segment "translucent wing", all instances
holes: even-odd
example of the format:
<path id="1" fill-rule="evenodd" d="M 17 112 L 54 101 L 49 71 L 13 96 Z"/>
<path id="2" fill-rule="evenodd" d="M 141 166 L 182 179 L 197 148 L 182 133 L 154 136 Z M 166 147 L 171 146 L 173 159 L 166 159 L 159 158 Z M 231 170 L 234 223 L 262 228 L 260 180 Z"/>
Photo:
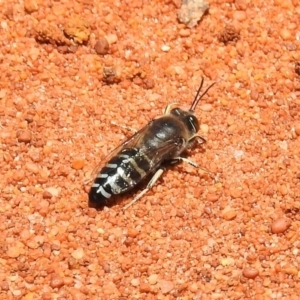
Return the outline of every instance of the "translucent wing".
<path id="1" fill-rule="evenodd" d="M 127 148 L 134 148 L 138 144 L 140 140 L 144 135 L 145 131 L 149 128 L 149 124 L 148 124 L 145 126 L 128 139 L 126 140 L 113 150 L 97 165 L 89 176 L 88 175 L 89 178 L 84 181 L 84 184 L 88 184 L 93 181 L 97 175 L 100 171 L 110 159 L 120 152 L 122 149 Z"/>
<path id="2" fill-rule="evenodd" d="M 94 180 L 96 176 L 109 160 L 121 151 L 126 148 L 138 148 L 139 150 L 138 154 L 135 157 L 135 159 L 139 159 L 139 157 L 144 158 L 145 154 L 149 159 L 148 162 L 153 170 L 163 162 L 164 157 L 174 149 L 185 141 L 181 138 L 174 140 L 174 139 L 166 141 L 160 144 L 160 146 L 154 149 L 152 148 L 143 147 L 143 145 L 139 145 L 140 141 L 144 136 L 149 127 L 149 123 L 127 140 L 120 145 L 107 155 L 107 157 L 98 164 L 92 173 L 89 180 L 84 183 L 87 184 Z M 143 168 L 143 158 L 140 161 L 140 167 Z"/>
<path id="3" fill-rule="evenodd" d="M 148 149 L 144 147 L 141 147 L 138 156 L 144 157 L 145 155 L 149 158 L 151 167 L 152 167 L 154 172 L 160 164 L 168 159 L 169 154 L 173 152 L 176 148 L 180 147 L 184 143 L 184 139 L 182 138 L 174 138 L 176 139 L 171 139 L 163 142 L 157 147 L 154 149 L 152 148 Z M 143 167 L 143 160 L 142 160 L 140 165 L 139 165 L 142 169 Z M 169 157 L 170 161 L 173 157 Z"/>

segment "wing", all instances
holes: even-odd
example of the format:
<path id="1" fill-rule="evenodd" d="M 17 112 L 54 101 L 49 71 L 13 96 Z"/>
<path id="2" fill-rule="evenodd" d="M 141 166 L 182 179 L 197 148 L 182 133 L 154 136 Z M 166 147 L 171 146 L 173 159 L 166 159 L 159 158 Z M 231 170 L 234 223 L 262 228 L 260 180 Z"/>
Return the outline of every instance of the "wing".
<path id="1" fill-rule="evenodd" d="M 148 128 L 150 123 L 149 123 L 141 129 L 128 139 L 126 140 L 113 150 L 96 166 L 92 172 L 84 182 L 84 184 L 88 184 L 93 181 L 95 180 L 95 178 L 100 171 L 110 159 L 120 152 L 122 149 L 127 148 L 134 148 L 139 142 Z"/>
<path id="2" fill-rule="evenodd" d="M 162 142 L 159 146 L 154 149 L 152 148 L 148 149 L 144 147 L 141 148 L 138 154 L 138 157 L 147 157 L 150 159 L 145 163 L 150 163 L 152 169 L 155 171 L 159 165 L 165 161 L 170 160 L 172 160 L 172 156 L 170 154 L 172 153 L 179 148 L 184 144 L 184 139 L 179 137 L 178 138 L 172 139 Z M 142 169 L 143 167 L 143 161 L 145 161 L 146 160 L 141 160 L 141 164 L 139 165 Z"/>
<path id="3" fill-rule="evenodd" d="M 91 175 L 90 179 L 85 183 L 87 184 L 94 180 L 97 175 L 109 160 L 121 151 L 126 148 L 139 148 L 139 152 L 135 155 L 135 159 L 139 163 L 139 167 L 145 170 L 149 170 L 149 164 L 151 170 L 155 170 L 164 160 L 167 155 L 177 148 L 182 146 L 184 139 L 180 138 L 167 140 L 162 143 L 154 149 L 141 146 L 139 144 L 145 133 L 149 127 L 149 123 L 131 137 L 116 148 L 112 152 L 108 154 L 106 158 L 99 163 L 95 168 Z M 147 158 L 145 161 L 145 156 Z"/>

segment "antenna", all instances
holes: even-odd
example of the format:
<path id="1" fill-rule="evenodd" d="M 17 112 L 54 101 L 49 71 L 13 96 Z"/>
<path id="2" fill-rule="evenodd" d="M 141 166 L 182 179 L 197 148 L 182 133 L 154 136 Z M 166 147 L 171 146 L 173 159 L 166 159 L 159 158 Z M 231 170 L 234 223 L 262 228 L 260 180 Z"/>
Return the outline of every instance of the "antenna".
<path id="1" fill-rule="evenodd" d="M 201 90 L 203 86 L 204 80 L 204 79 L 202 76 L 201 82 L 195 97 L 192 103 L 190 110 L 188 111 L 193 112 L 194 112 L 199 102 L 207 93 L 216 82 L 214 82 L 199 96 Z"/>

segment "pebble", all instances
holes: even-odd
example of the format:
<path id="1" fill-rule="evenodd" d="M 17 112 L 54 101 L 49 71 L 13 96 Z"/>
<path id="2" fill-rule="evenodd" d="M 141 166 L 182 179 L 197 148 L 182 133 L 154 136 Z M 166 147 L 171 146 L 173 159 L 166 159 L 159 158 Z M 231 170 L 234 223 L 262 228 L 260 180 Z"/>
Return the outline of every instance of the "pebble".
<path id="1" fill-rule="evenodd" d="M 229 207 L 226 207 L 222 212 L 222 216 L 225 220 L 229 221 L 235 219 L 237 215 L 236 211 L 233 209 Z"/>
<path id="2" fill-rule="evenodd" d="M 290 226 L 291 224 L 291 220 L 284 217 L 281 217 L 273 222 L 271 226 L 271 232 L 274 234 L 284 233 Z"/>
<path id="3" fill-rule="evenodd" d="M 46 188 L 46 192 L 50 193 L 51 195 L 57 197 L 59 195 L 60 191 L 60 189 L 58 188 L 52 187 L 48 187 L 50 188 Z"/>
<path id="4" fill-rule="evenodd" d="M 19 298 L 22 294 L 22 291 L 20 290 L 12 290 L 12 293 L 14 296 Z"/>
<path id="5" fill-rule="evenodd" d="M 187 27 L 191 28 L 197 25 L 198 22 L 202 17 L 205 13 L 209 7 L 209 5 L 206 0 L 196 0 L 190 1 L 184 0 L 186 1 L 182 1 L 182 4 L 178 11 L 177 16 L 180 22 L 185 24 Z"/>
<path id="6" fill-rule="evenodd" d="M 49 173 L 51 172 L 47 171 L 49 170 L 41 169 L 39 173 L 40 178 L 39 176 L 38 181 L 40 183 L 46 183 L 48 181 Z"/>
<path id="7" fill-rule="evenodd" d="M 226 120 L 226 123 L 230 126 L 234 124 L 235 122 L 235 118 L 232 116 L 228 116 Z"/>
<path id="8" fill-rule="evenodd" d="M 64 279 L 59 276 L 55 274 L 53 274 L 50 282 L 50 286 L 53 288 L 62 288 L 60 287 L 64 286 L 65 282 L 64 284 Z"/>
<path id="9" fill-rule="evenodd" d="M 74 281 L 75 280 L 71 277 L 64 277 L 63 281 L 64 279 L 64 285 L 72 285 Z"/>
<path id="10" fill-rule="evenodd" d="M 65 12 L 65 8 L 63 4 L 56 2 L 58 3 L 53 4 L 52 11 L 55 16 L 62 16 Z"/>
<path id="11" fill-rule="evenodd" d="M 151 290 L 151 286 L 147 283 L 141 283 L 140 286 L 140 292 L 143 293 L 149 293 Z"/>
<path id="12" fill-rule="evenodd" d="M 2 291 L 8 291 L 9 289 L 9 285 L 7 281 L 3 281 L 0 283 L 0 287 Z"/>
<path id="13" fill-rule="evenodd" d="M 279 31 L 279 34 L 283 40 L 290 40 L 292 36 L 291 37 L 291 32 L 287 29 L 284 27 Z"/>
<path id="14" fill-rule="evenodd" d="M 205 104 L 199 105 L 199 108 L 203 111 L 207 112 L 212 111 L 213 108 L 211 104 L 207 103 Z"/>
<path id="15" fill-rule="evenodd" d="M 243 276 L 249 279 L 253 279 L 257 277 L 259 275 L 259 271 L 257 269 L 253 268 L 245 268 L 243 271 Z"/>
<path id="16" fill-rule="evenodd" d="M 6 21 L 2 21 L 1 20 L 0 25 L 3 30 L 7 30 L 8 28 L 8 23 Z"/>
<path id="17" fill-rule="evenodd" d="M 27 130 L 22 130 L 18 132 L 17 135 L 18 142 L 30 143 L 29 142 L 31 141 L 32 137 L 31 131 Z"/>
<path id="18" fill-rule="evenodd" d="M 29 52 L 28 55 L 29 53 L 30 58 L 34 61 L 38 59 L 40 52 L 39 48 L 33 47 L 32 47 Z"/>
<path id="19" fill-rule="evenodd" d="M 285 267 L 283 270 L 283 272 L 289 275 L 296 276 L 297 276 L 298 272 L 298 269 L 295 267 Z"/>
<path id="20" fill-rule="evenodd" d="M 232 188 L 231 190 L 230 188 L 230 194 L 232 198 L 237 199 L 235 198 L 240 198 L 242 195 L 242 193 L 240 189 L 236 188 Z"/>
<path id="21" fill-rule="evenodd" d="M 38 4 L 36 0 L 25 0 L 24 3 L 24 8 L 27 13 L 32 13 L 38 10 L 39 8 Z"/>
<path id="22" fill-rule="evenodd" d="M 231 265 L 234 265 L 235 264 L 235 260 L 233 258 L 229 257 L 226 257 L 222 258 L 220 262 L 223 267 Z"/>
<path id="23" fill-rule="evenodd" d="M 246 10 L 248 6 L 247 1 L 248 0 L 235 0 L 235 6 L 237 10 L 242 10 L 242 11 Z"/>
<path id="24" fill-rule="evenodd" d="M 25 168 L 30 172 L 34 174 L 40 173 L 39 172 L 39 166 L 37 164 L 31 163 L 26 163 Z"/>
<path id="25" fill-rule="evenodd" d="M 89 22 L 80 15 L 73 14 L 71 17 L 66 18 L 66 21 L 64 25 L 64 33 L 75 42 L 75 43 L 80 44 L 86 43 L 89 39 L 90 33 L 90 26 Z"/>
<path id="26" fill-rule="evenodd" d="M 107 34 L 105 37 L 109 44 L 111 45 L 117 42 L 118 40 L 118 38 L 116 34 Z"/>
<path id="27" fill-rule="evenodd" d="M 83 168 L 85 163 L 85 160 L 83 159 L 77 159 L 73 161 L 72 164 L 72 168 L 76 170 L 79 170 Z"/>
<path id="28" fill-rule="evenodd" d="M 192 283 L 190 287 L 190 291 L 194 293 L 198 291 L 198 287 L 196 283 Z"/>
<path id="29" fill-rule="evenodd" d="M 214 202 L 218 201 L 220 197 L 216 194 L 208 193 L 206 196 L 207 201 Z"/>
<path id="30" fill-rule="evenodd" d="M 103 261 L 102 266 L 102 267 L 105 272 L 105 273 L 109 273 L 110 271 L 110 265 L 107 261 Z"/>
<path id="31" fill-rule="evenodd" d="M 135 238 L 139 233 L 139 231 L 133 228 L 129 228 L 127 232 L 128 237 Z"/>
<path id="32" fill-rule="evenodd" d="M 96 43 L 94 47 L 95 50 L 97 54 L 101 55 L 105 55 L 108 54 L 110 45 L 109 44 L 106 38 L 102 37 L 100 37 Z"/>
<path id="33" fill-rule="evenodd" d="M 205 133 L 206 135 L 209 131 L 209 126 L 206 124 L 201 124 L 200 127 L 201 132 Z"/>
<path id="34" fill-rule="evenodd" d="M 140 280 L 137 278 L 135 278 L 131 280 L 131 285 L 136 287 L 140 285 Z"/>
<path id="35" fill-rule="evenodd" d="M 20 256 L 20 255 L 24 253 L 24 249 L 17 245 L 16 246 L 12 246 L 8 248 L 7 253 L 8 256 L 12 258 L 16 258 Z"/>
<path id="36" fill-rule="evenodd" d="M 37 207 L 39 208 L 39 212 L 42 216 L 46 216 L 48 214 L 49 210 L 49 202 L 47 200 L 43 199 L 39 202 L 39 203 Z"/>
<path id="37" fill-rule="evenodd" d="M 36 294 L 31 292 L 28 293 L 24 296 L 23 300 L 34 300 L 36 296 Z"/>
<path id="38" fill-rule="evenodd" d="M 24 241 L 28 240 L 31 236 L 32 235 L 28 229 L 23 229 L 20 233 L 19 235 L 21 240 Z"/>
<path id="39" fill-rule="evenodd" d="M 190 33 L 190 29 L 180 29 L 179 34 L 179 35 L 183 37 L 187 37 L 190 36 L 191 32 Z"/>
<path id="40" fill-rule="evenodd" d="M 59 251 L 61 248 L 61 244 L 59 240 L 53 240 L 52 242 L 51 249 L 57 251 Z"/>
<path id="41" fill-rule="evenodd" d="M 15 172 L 14 172 L 13 176 L 13 180 L 16 182 L 19 182 L 23 180 L 25 176 L 25 172 L 23 170 L 19 170 Z"/>
<path id="42" fill-rule="evenodd" d="M 42 236 L 36 236 L 33 238 L 29 239 L 26 243 L 27 247 L 31 248 L 32 249 L 36 249 L 40 247 L 44 242 L 44 237 Z"/>
<path id="43" fill-rule="evenodd" d="M 51 199 L 52 198 L 52 194 L 50 192 L 46 191 L 44 191 L 42 196 L 44 200 L 45 199 Z"/>
<path id="44" fill-rule="evenodd" d="M 49 235 L 48 233 L 49 237 L 53 237 L 57 235 L 59 232 L 59 228 L 57 226 L 53 226 L 50 230 Z"/>
<path id="45" fill-rule="evenodd" d="M 300 136 L 300 123 L 297 123 L 294 127 L 295 132 L 297 136 Z"/>
<path id="46" fill-rule="evenodd" d="M 158 284 L 162 293 L 162 294 L 166 294 L 173 290 L 174 286 L 174 285 L 171 281 L 165 280 L 159 280 Z"/>
<path id="47" fill-rule="evenodd" d="M 164 52 L 168 52 L 170 50 L 170 46 L 166 45 L 163 45 L 161 48 L 162 51 Z"/>
<path id="48" fill-rule="evenodd" d="M 157 283 L 158 279 L 158 275 L 157 274 L 153 274 L 148 277 L 148 281 L 150 285 L 155 285 Z"/>
<path id="49" fill-rule="evenodd" d="M 224 295 L 223 293 L 217 293 L 215 292 L 211 294 L 211 298 L 209 299 L 215 300 L 219 299 L 223 299 Z"/>
<path id="50" fill-rule="evenodd" d="M 0 99 L 2 99 L 6 96 L 6 92 L 7 93 L 5 89 L 1 89 L 0 92 Z"/>
<path id="51" fill-rule="evenodd" d="M 72 257 L 76 259 L 77 260 L 79 260 L 84 257 L 85 254 L 83 248 L 79 248 L 75 250 L 71 253 Z"/>
<path id="52" fill-rule="evenodd" d="M 233 19 L 238 21 L 241 22 L 247 19 L 247 16 L 246 12 L 242 11 L 235 11 L 233 14 Z"/>
<path id="53" fill-rule="evenodd" d="M 77 291 L 77 289 L 73 291 L 72 292 L 72 299 L 75 300 L 86 300 L 88 299 L 86 295 L 86 293 L 84 293 Z"/>

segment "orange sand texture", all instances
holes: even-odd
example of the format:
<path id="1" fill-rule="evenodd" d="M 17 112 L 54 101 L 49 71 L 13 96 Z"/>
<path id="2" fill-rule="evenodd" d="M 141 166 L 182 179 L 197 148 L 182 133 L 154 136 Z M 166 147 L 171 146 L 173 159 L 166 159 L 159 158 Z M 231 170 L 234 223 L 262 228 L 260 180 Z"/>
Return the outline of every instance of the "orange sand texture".
<path id="1" fill-rule="evenodd" d="M 139 299 L 179 300 L 242 299 L 299 299 L 300 284 L 299 225 L 300 191 L 300 97 L 300 5 L 298 0 L 209 0 L 209 11 L 193 26 L 180 23 L 177 16 L 181 0 L 115 0 L 62 0 L 12 0 L 0 2 L 0 227 L 0 299 L 60 299 L 97 299 L 112 300 Z M 206 87 L 213 82 L 218 82 L 201 101 L 195 113 L 201 122 L 200 134 L 208 141 L 205 145 L 196 145 L 186 156 L 217 176 L 217 182 L 203 171 L 183 163 L 168 170 L 155 186 L 138 202 L 123 212 L 122 207 L 132 199 L 143 186 L 121 197 L 113 206 L 98 210 L 87 206 L 87 192 L 91 183 L 85 185 L 95 167 L 105 160 L 105 156 L 133 133 L 111 123 L 139 129 L 160 114 L 168 103 L 177 102 L 182 107 L 189 107 L 203 75 Z"/>

